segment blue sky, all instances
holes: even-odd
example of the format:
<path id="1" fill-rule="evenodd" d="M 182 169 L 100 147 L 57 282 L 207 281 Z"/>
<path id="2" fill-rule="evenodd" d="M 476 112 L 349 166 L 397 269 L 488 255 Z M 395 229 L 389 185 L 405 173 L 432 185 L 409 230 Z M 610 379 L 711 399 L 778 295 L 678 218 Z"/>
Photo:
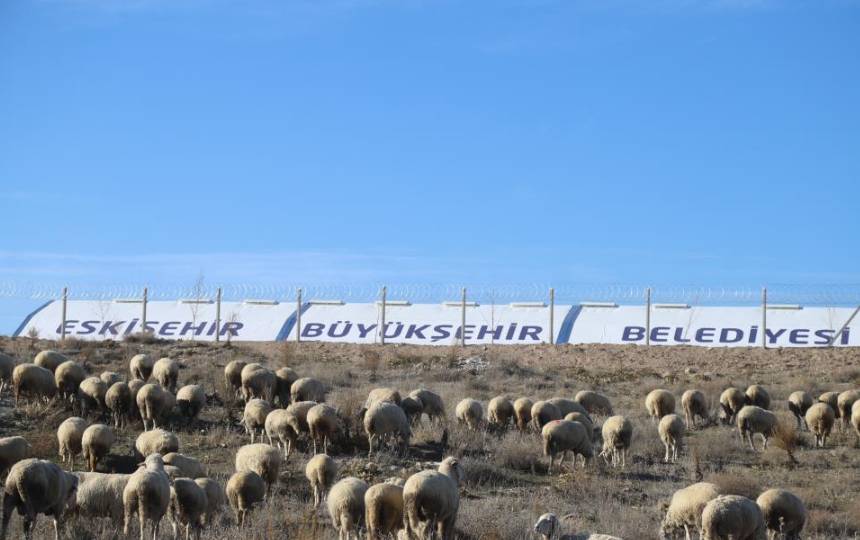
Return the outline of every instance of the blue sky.
<path id="1" fill-rule="evenodd" d="M 314 282 L 374 283 L 651 283 L 752 286 L 774 283 L 823 284 L 860 283 L 860 253 L 856 249 L 860 187 L 860 2 L 853 0 L 534 0 L 7 0 L 0 3 L 0 222 L 7 233 L 0 244 L 0 283 L 182 283 L 203 272 L 209 280 L 233 283 Z M 0 308 L 0 331 L 21 312 Z"/>

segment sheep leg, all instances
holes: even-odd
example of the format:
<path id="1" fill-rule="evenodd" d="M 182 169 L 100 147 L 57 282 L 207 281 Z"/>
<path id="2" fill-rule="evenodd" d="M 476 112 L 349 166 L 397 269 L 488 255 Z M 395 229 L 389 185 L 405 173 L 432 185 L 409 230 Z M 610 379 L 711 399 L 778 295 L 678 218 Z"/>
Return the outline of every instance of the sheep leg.
<path id="1" fill-rule="evenodd" d="M 10 520 L 15 506 L 13 497 L 8 495 L 4 495 L 3 499 L 2 522 L 2 526 L 0 526 L 0 539 L 5 540 L 8 526 Z"/>
<path id="2" fill-rule="evenodd" d="M 763 434 L 764 443 L 763 444 L 763 450 L 767 450 L 769 439 L 767 435 Z"/>
<path id="3" fill-rule="evenodd" d="M 153 520 L 153 537 L 152 535 L 153 540 L 157 540 L 158 532 L 159 532 L 160 524 L 161 519 L 160 518 L 156 520 Z"/>
<path id="4" fill-rule="evenodd" d="M 670 454 L 670 446 L 668 443 L 664 442 L 665 452 L 664 459 L 664 463 L 668 463 L 669 462 Z"/>

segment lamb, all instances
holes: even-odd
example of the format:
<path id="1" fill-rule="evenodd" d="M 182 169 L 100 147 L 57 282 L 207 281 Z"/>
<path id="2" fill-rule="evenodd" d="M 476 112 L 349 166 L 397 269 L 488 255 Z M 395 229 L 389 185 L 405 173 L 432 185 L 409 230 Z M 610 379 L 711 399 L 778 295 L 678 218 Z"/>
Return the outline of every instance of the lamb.
<path id="1" fill-rule="evenodd" d="M 611 402 L 607 396 L 597 392 L 584 390 L 586 391 L 579 391 L 574 398 L 574 400 L 585 408 L 589 415 L 592 414 L 597 414 L 612 415 L 613 413 Z"/>
<path id="2" fill-rule="evenodd" d="M 318 440 L 323 449 L 323 453 L 327 453 L 328 449 L 328 442 L 341 431 L 341 422 L 339 417 L 335 408 L 325 404 L 317 404 L 309 409 L 307 413 L 306 420 L 308 424 L 310 436 L 313 442 L 313 452 L 316 454 L 318 450 Z"/>
<path id="3" fill-rule="evenodd" d="M 676 414 L 671 414 L 663 417 L 658 426 L 659 435 L 665 447 L 666 451 L 664 458 L 664 463 L 677 462 L 678 452 L 683 443 L 686 428 L 680 416 Z"/>
<path id="4" fill-rule="evenodd" d="M 280 456 L 277 450 L 266 444 L 258 443 L 243 446 L 237 451 L 235 461 L 235 467 L 237 472 L 248 471 L 252 471 L 258 474 L 266 483 L 266 491 L 267 497 L 271 497 L 271 492 L 274 485 L 277 481 L 280 467 Z"/>
<path id="5" fill-rule="evenodd" d="M 76 362 L 69 360 L 59 365 L 54 372 L 55 384 L 61 399 L 72 401 L 76 395 L 80 384 L 86 377 L 86 373 L 83 367 Z"/>
<path id="6" fill-rule="evenodd" d="M 357 531 L 362 528 L 365 516 L 365 507 L 364 498 L 369 486 L 363 480 L 353 477 L 348 477 L 341 480 L 332 487 L 327 496 L 327 507 L 334 527 L 338 532 L 340 540 L 348 540 L 352 535 L 352 531 Z"/>
<path id="7" fill-rule="evenodd" d="M 13 465 L 5 482 L 3 498 L 2 527 L 0 531 L 0 539 L 5 540 L 13 509 L 17 509 L 23 520 L 24 538 L 31 538 L 37 515 L 43 513 L 53 517 L 55 539 L 59 540 L 60 531 L 67 507 L 74 505 L 78 483 L 77 477 L 64 471 L 57 465 L 48 461 L 30 458 L 20 461 Z"/>
<path id="8" fill-rule="evenodd" d="M 838 399 L 840 392 L 836 391 L 829 391 L 821 394 L 818 399 L 818 402 L 825 403 L 829 405 L 834 412 L 834 413 L 838 419 L 840 413 L 838 405 Z"/>
<path id="9" fill-rule="evenodd" d="M 586 432 L 590 442 L 593 441 L 595 433 L 594 432 L 594 427 L 591 418 L 588 416 L 578 412 L 573 412 L 568 414 L 564 418 L 564 420 L 578 422 L 582 424 L 586 429 Z"/>
<path id="10" fill-rule="evenodd" d="M 256 473 L 252 471 L 240 471 L 232 475 L 228 481 L 226 488 L 226 494 L 230 505 L 236 514 L 236 517 L 239 527 L 242 528 L 248 515 L 253 508 L 263 502 L 266 491 L 266 485 L 262 478 Z"/>
<path id="11" fill-rule="evenodd" d="M 174 395 L 159 384 L 148 383 L 141 387 L 136 396 L 136 403 L 143 422 L 144 430 L 152 429 L 158 427 L 159 421 L 164 421 L 175 405 L 175 399 Z"/>
<path id="12" fill-rule="evenodd" d="M 261 434 L 264 428 L 267 415 L 272 411 L 271 405 L 265 400 L 255 398 L 248 401 L 245 406 L 242 421 L 245 428 L 246 432 L 250 437 L 250 442 L 254 443 L 256 431 L 260 430 Z"/>
<path id="13" fill-rule="evenodd" d="M 109 426 L 102 424 L 93 424 L 86 428 L 82 437 L 82 446 L 83 456 L 89 466 L 90 472 L 95 472 L 97 464 L 102 457 L 108 454 L 116 438 L 114 432 Z"/>
<path id="14" fill-rule="evenodd" d="M 459 402 L 455 409 L 455 413 L 458 423 L 465 424 L 472 430 L 478 430 L 483 423 L 483 408 L 480 402 L 470 398 L 466 398 Z"/>
<path id="15" fill-rule="evenodd" d="M 298 374 L 292 369 L 288 367 L 282 367 L 275 371 L 276 381 L 276 397 L 281 408 L 287 407 L 290 403 L 290 392 L 292 384 L 299 379 Z"/>
<path id="16" fill-rule="evenodd" d="M 795 417 L 797 422 L 797 429 L 801 429 L 805 415 L 808 410 L 814 403 L 811 395 L 802 390 L 791 393 L 788 399 L 788 405 L 789 409 Z"/>
<path id="17" fill-rule="evenodd" d="M 560 453 L 561 457 L 559 464 L 560 468 L 568 451 L 574 453 L 574 469 L 576 464 L 576 455 L 582 455 L 584 459 L 583 468 L 594 455 L 590 439 L 584 425 L 578 422 L 563 420 L 555 420 L 546 424 L 542 429 L 543 449 L 545 456 L 549 456 L 550 460 L 548 471 L 551 474 L 555 456 Z"/>
<path id="18" fill-rule="evenodd" d="M 330 456 L 323 454 L 317 454 L 310 459 L 306 465 L 305 471 L 305 475 L 309 482 L 313 491 L 314 499 L 314 508 L 318 508 L 325 497 L 328 490 L 333 483 L 337 475 L 338 468 L 336 463 Z"/>
<path id="19" fill-rule="evenodd" d="M 16 360 L 11 356 L 0 352 L 0 393 L 12 384 L 12 377 L 14 369 L 17 364 Z"/>
<path id="20" fill-rule="evenodd" d="M 712 483 L 700 482 L 675 491 L 667 508 L 665 516 L 662 521 L 659 533 L 661 540 L 667 540 L 673 537 L 679 528 L 683 528 L 685 532 L 685 540 L 691 540 L 691 530 L 700 531 L 702 511 L 709 502 L 720 495 L 720 490 L 718 486 Z"/>
<path id="21" fill-rule="evenodd" d="M 746 395 L 738 388 L 731 387 L 724 390 L 720 397 L 720 403 L 722 411 L 722 417 L 725 424 L 732 424 L 735 422 L 737 415 L 746 404 Z"/>
<path id="22" fill-rule="evenodd" d="M 663 389 L 655 389 L 646 396 L 645 405 L 647 412 L 654 422 L 658 421 L 664 416 L 675 413 L 675 399 L 672 393 Z"/>
<path id="23" fill-rule="evenodd" d="M 195 420 L 206 403 L 206 395 L 203 386 L 194 384 L 181 387 L 176 394 L 176 402 L 180 413 L 184 417 L 191 421 Z"/>
<path id="24" fill-rule="evenodd" d="M 208 527 L 213 523 L 214 517 L 221 509 L 224 505 L 226 500 L 226 495 L 224 487 L 216 480 L 209 478 L 196 478 L 194 481 L 202 488 L 206 495 L 207 505 L 203 521 L 204 525 Z"/>
<path id="25" fill-rule="evenodd" d="M 75 514 L 86 517 L 109 518 L 114 523 L 121 523 L 124 516 L 123 493 L 131 474 L 110 474 L 94 472 L 76 472 L 79 482 L 76 498 Z"/>
<path id="26" fill-rule="evenodd" d="M 837 400 L 837 408 L 839 412 L 838 416 L 842 419 L 842 428 L 847 430 L 851 417 L 853 404 L 859 400 L 860 400 L 860 390 L 848 390 L 839 394 Z"/>
<path id="27" fill-rule="evenodd" d="M 581 405 L 575 401 L 570 399 L 556 397 L 546 401 L 551 404 L 555 405 L 559 410 L 562 418 L 571 412 L 579 412 L 588 415 L 588 411 Z"/>
<path id="28" fill-rule="evenodd" d="M 368 533 L 368 540 L 381 540 L 385 538 L 396 537 L 397 533 L 403 526 L 403 486 L 388 482 L 382 482 L 374 485 L 367 489 L 364 496 L 365 516 L 365 523 Z"/>
<path id="29" fill-rule="evenodd" d="M 762 386 L 754 384 L 748 387 L 745 392 L 746 400 L 747 405 L 753 405 L 768 410 L 770 409 L 770 397 L 767 391 Z"/>
<path id="30" fill-rule="evenodd" d="M 192 530 L 194 530 L 196 538 L 199 538 L 207 508 L 207 499 L 205 491 L 195 481 L 188 478 L 178 478 L 173 481 L 170 491 L 169 515 L 173 526 L 174 538 L 179 539 L 179 525 L 185 525 L 186 531 L 186 540 L 190 540 Z"/>
<path id="31" fill-rule="evenodd" d="M 291 413 L 283 409 L 274 409 L 267 415 L 264 426 L 270 445 L 277 443 L 278 448 L 284 447 L 284 460 L 288 459 L 292 449 L 295 446 L 298 434 L 290 425 L 290 421 Z"/>
<path id="32" fill-rule="evenodd" d="M 38 353 L 35 357 L 33 363 L 38 366 L 46 369 L 54 373 L 57 367 L 68 360 L 63 354 L 53 350 L 46 350 Z"/>
<path id="33" fill-rule="evenodd" d="M 86 416 L 89 411 L 99 409 L 106 410 L 106 404 L 105 399 L 108 387 L 107 384 L 98 377 L 89 377 L 80 383 L 78 390 L 78 398 L 81 408 L 81 412 L 82 416 Z"/>
<path id="34" fill-rule="evenodd" d="M 156 453 L 163 455 L 173 452 L 178 452 L 180 447 L 180 443 L 176 435 L 168 431 L 161 429 L 153 429 L 153 430 L 141 433 L 137 438 L 135 442 L 135 448 L 139 456 L 137 457 L 145 457 Z"/>
<path id="35" fill-rule="evenodd" d="M 761 510 L 756 503 L 745 497 L 734 495 L 721 495 L 705 504 L 702 514 L 701 540 L 758 540 L 766 540 L 766 528 Z"/>
<path id="36" fill-rule="evenodd" d="M 152 376 L 161 386 L 173 393 L 175 392 L 178 380 L 179 368 L 178 362 L 168 357 L 163 357 L 153 364 Z"/>
<path id="37" fill-rule="evenodd" d="M 617 537 L 603 534 L 591 534 L 587 533 L 559 536 L 560 524 L 558 517 L 552 513 L 547 513 L 540 516 L 533 527 L 534 532 L 538 533 L 546 540 L 621 540 Z M 570 516 L 564 516 L 565 518 Z"/>
<path id="38" fill-rule="evenodd" d="M 124 520 L 124 534 L 128 537 L 132 517 L 136 512 L 139 518 L 140 526 L 140 539 L 144 540 L 147 521 L 151 522 L 152 540 L 157 538 L 160 522 L 168 510 L 171 497 L 170 482 L 164 467 L 162 456 L 158 453 L 154 453 L 146 457 L 145 466 L 131 475 L 123 492 Z"/>
<path id="39" fill-rule="evenodd" d="M 224 370 L 225 378 L 225 385 L 228 390 L 232 390 L 235 396 L 239 398 L 242 385 L 241 373 L 246 365 L 246 362 L 238 360 L 233 360 L 226 365 Z"/>
<path id="40" fill-rule="evenodd" d="M 435 420 L 445 422 L 445 411 L 444 402 L 438 394 L 429 390 L 421 388 L 410 392 L 409 397 L 416 398 L 423 406 L 422 415 L 426 414 L 431 422 Z"/>
<path id="41" fill-rule="evenodd" d="M 195 458 L 181 454 L 177 452 L 170 452 L 163 455 L 163 462 L 167 465 L 173 466 L 179 469 L 180 475 L 187 478 L 194 479 L 200 478 L 206 476 L 206 471 L 202 464 Z"/>
<path id="42" fill-rule="evenodd" d="M 0 477 L 3 477 L 16 463 L 25 459 L 31 456 L 33 452 L 32 448 L 29 442 L 21 436 L 12 436 L 8 437 L 0 438 Z"/>
<path id="43" fill-rule="evenodd" d="M 766 450 L 770 438 L 773 434 L 778 424 L 778 420 L 775 414 L 767 410 L 757 406 L 747 405 L 737 414 L 737 425 L 742 442 L 745 437 L 753 451 L 756 451 L 752 436 L 757 433 L 762 434 L 764 441 L 764 450 Z"/>
<path id="44" fill-rule="evenodd" d="M 407 479 L 403 489 L 404 524 L 408 538 L 426 538 L 437 533 L 442 540 L 453 540 L 455 531 L 455 525 L 460 503 L 459 486 L 463 479 L 464 472 L 458 460 L 448 456 L 439 466 L 437 471 L 424 471 L 414 474 Z"/>
<path id="45" fill-rule="evenodd" d="M 408 447 L 411 436 L 410 424 L 403 410 L 396 405 L 386 402 L 378 402 L 371 406 L 365 415 L 363 423 L 369 444 L 368 456 L 372 455 L 375 440 L 381 444 L 387 437 L 393 437 L 400 443 L 402 451 L 405 453 Z"/>
<path id="46" fill-rule="evenodd" d="M 488 420 L 491 425 L 497 428 L 505 429 L 514 417 L 514 407 L 510 400 L 505 396 L 497 396 L 490 400 L 488 404 Z"/>
<path id="47" fill-rule="evenodd" d="M 57 430 L 57 434 L 59 450 L 59 455 L 64 464 L 68 460 L 70 470 L 74 469 L 74 456 L 80 454 L 82 450 L 82 441 L 84 432 L 89 425 L 88 421 L 79 417 L 70 417 L 63 421 L 59 426 Z"/>
<path id="48" fill-rule="evenodd" d="M 145 382 L 150 378 L 154 367 L 154 361 L 152 357 L 146 354 L 137 354 L 130 359 L 129 366 L 132 379 L 138 379 Z"/>
<path id="49" fill-rule="evenodd" d="M 241 373 L 241 392 L 243 400 L 248 401 L 255 398 L 265 400 L 271 403 L 277 386 L 277 378 L 274 372 L 258 363 L 253 363 L 243 366 Z"/>
<path id="50" fill-rule="evenodd" d="M 320 381 L 313 378 L 306 377 L 296 380 L 291 387 L 291 396 L 292 402 L 309 401 L 314 401 L 321 403 L 325 401 L 326 392 L 324 384 Z"/>
<path id="51" fill-rule="evenodd" d="M 108 388 L 105 397 L 105 403 L 107 408 L 111 413 L 115 428 L 119 429 L 128 422 L 132 408 L 132 394 L 128 385 L 124 382 L 116 382 Z"/>
<path id="52" fill-rule="evenodd" d="M 782 489 L 769 489 L 760 495 L 756 501 L 762 513 L 766 525 L 772 532 L 771 536 L 786 540 L 799 540 L 807 518 L 807 512 L 802 500 L 792 493 Z"/>
<path id="53" fill-rule="evenodd" d="M 540 431 L 546 423 L 563 418 L 561 412 L 557 406 L 547 401 L 536 401 L 532 407 L 530 413 L 532 421 L 537 430 Z"/>
<path id="54" fill-rule="evenodd" d="M 825 447 L 828 436 L 829 436 L 835 421 L 835 414 L 832 408 L 826 403 L 819 402 L 813 405 L 809 408 L 805 416 L 805 420 L 810 430 L 814 434 L 815 440 L 815 448 Z"/>
<path id="55" fill-rule="evenodd" d="M 12 380 L 16 407 L 19 406 L 20 399 L 25 396 L 38 399 L 47 399 L 51 398 L 55 395 L 57 390 L 54 378 L 54 374 L 49 370 L 34 364 L 19 364 L 13 369 Z"/>
<path id="56" fill-rule="evenodd" d="M 626 457 L 632 440 L 633 430 L 633 426 L 631 422 L 623 416 L 617 415 L 606 420 L 601 429 L 603 444 L 601 454 L 607 464 L 611 464 L 614 467 L 620 465 L 626 467 Z"/>
<path id="57" fill-rule="evenodd" d="M 682 395 L 681 402 L 685 415 L 686 424 L 689 426 L 695 426 L 697 416 L 707 423 L 709 419 L 708 404 L 704 393 L 696 389 L 686 390 Z"/>
<path id="58" fill-rule="evenodd" d="M 530 425 L 532 420 L 531 411 L 534 404 L 531 399 L 524 397 L 515 400 L 513 404 L 515 416 L 515 421 L 517 426 L 520 431 L 524 431 Z"/>
<path id="59" fill-rule="evenodd" d="M 107 388 L 108 388 L 117 382 L 122 382 L 122 377 L 118 373 L 110 371 L 104 371 L 98 376 L 105 384 Z"/>

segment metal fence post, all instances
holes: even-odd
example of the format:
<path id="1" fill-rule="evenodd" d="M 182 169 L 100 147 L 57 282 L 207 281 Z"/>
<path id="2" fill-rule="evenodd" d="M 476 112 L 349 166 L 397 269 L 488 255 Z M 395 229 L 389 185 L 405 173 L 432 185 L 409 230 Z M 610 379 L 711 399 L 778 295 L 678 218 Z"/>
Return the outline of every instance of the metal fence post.
<path id="1" fill-rule="evenodd" d="M 143 290 L 142 307 L 142 328 L 141 333 L 144 334 L 147 332 L 146 323 L 147 325 L 147 311 L 148 293 L 148 289 L 146 286 Z"/>
<path id="2" fill-rule="evenodd" d="M 767 348 L 767 291 L 766 287 L 762 287 L 762 326 L 761 330 L 762 334 L 762 339 L 761 344 L 762 348 Z"/>
<path id="3" fill-rule="evenodd" d="M 554 337 L 554 288 L 549 288 L 549 305 L 550 309 L 549 314 L 549 344 L 555 344 Z"/>
<path id="4" fill-rule="evenodd" d="M 462 289 L 461 318 L 460 341 L 461 348 L 465 346 L 465 336 L 466 314 L 466 306 L 467 290 L 464 286 Z"/>
<path id="5" fill-rule="evenodd" d="M 380 342 L 383 346 L 385 343 L 385 338 L 386 312 L 387 288 L 386 286 L 383 286 L 381 290 L 381 315 L 380 338 Z"/>
<path id="6" fill-rule="evenodd" d="M 646 290 L 646 346 L 650 346 L 651 320 L 651 289 L 649 286 Z"/>
<path id="7" fill-rule="evenodd" d="M 61 341 L 64 341 L 66 337 L 66 330 L 67 310 L 68 288 L 64 286 L 62 296 L 62 310 L 61 333 Z"/>
<path id="8" fill-rule="evenodd" d="M 221 311 L 222 289 L 220 286 L 217 290 L 216 299 L 216 307 L 215 330 L 215 341 L 218 342 L 220 341 L 220 331 Z"/>
<path id="9" fill-rule="evenodd" d="M 849 325 L 860 311 L 860 306 L 858 306 L 851 315 L 831 339 L 828 344 L 829 347 L 832 347 L 843 333 L 847 329 Z"/>
<path id="10" fill-rule="evenodd" d="M 296 320 L 296 330 L 297 328 L 296 337 L 296 343 L 301 342 L 301 322 L 302 300 L 302 289 L 298 287 L 297 292 L 297 297 Z"/>

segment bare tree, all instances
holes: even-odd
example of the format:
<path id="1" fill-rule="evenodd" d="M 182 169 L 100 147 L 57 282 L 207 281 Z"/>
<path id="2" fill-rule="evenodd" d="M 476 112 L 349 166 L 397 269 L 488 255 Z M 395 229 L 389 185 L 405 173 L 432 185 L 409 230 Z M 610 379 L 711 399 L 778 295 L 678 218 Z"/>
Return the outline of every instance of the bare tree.
<path id="1" fill-rule="evenodd" d="M 192 326 L 196 326 L 196 324 L 199 313 L 200 306 L 203 302 L 206 294 L 204 274 L 201 270 L 191 290 L 191 300 L 189 303 L 190 313 L 191 311 Z M 196 332 L 192 332 L 191 340 L 196 339 Z"/>

